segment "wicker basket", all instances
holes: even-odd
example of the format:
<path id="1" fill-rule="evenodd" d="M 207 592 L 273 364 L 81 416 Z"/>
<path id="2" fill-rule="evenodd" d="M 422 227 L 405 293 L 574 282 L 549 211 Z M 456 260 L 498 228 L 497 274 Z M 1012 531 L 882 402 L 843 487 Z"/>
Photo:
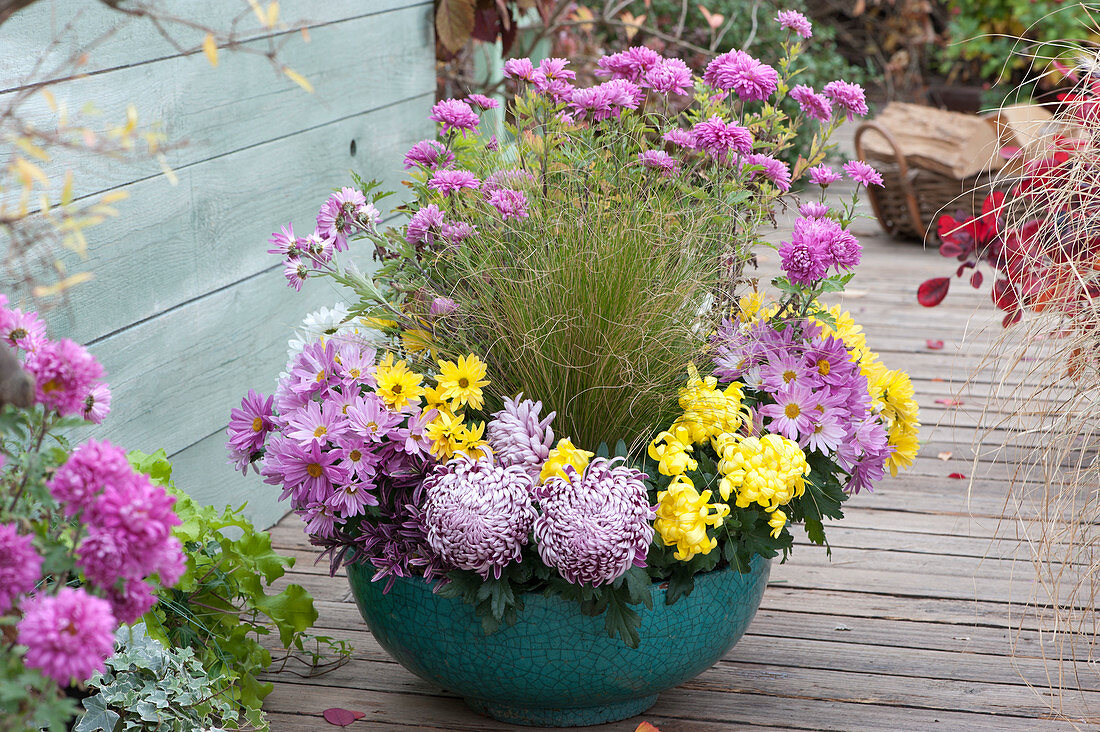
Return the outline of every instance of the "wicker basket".
<path id="1" fill-rule="evenodd" d="M 885 187 L 870 186 L 867 191 L 874 214 L 884 229 L 893 236 L 912 239 L 922 243 L 938 243 L 939 239 L 936 231 L 938 218 L 944 214 L 955 215 L 960 211 L 968 215 L 978 214 L 986 197 L 994 188 L 996 176 L 988 173 L 980 173 L 961 180 L 950 176 L 909 165 L 894 136 L 883 125 L 869 120 L 861 124 L 855 134 L 855 149 L 858 157 L 874 165 L 882 175 Z M 874 132 L 885 138 L 893 152 L 892 158 L 866 152 L 861 140 L 867 132 Z"/>

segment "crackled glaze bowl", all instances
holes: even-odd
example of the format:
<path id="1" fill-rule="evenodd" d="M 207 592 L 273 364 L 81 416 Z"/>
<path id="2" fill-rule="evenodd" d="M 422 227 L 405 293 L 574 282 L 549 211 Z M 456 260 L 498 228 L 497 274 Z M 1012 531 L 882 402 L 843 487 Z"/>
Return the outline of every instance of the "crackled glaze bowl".
<path id="1" fill-rule="evenodd" d="M 378 642 L 404 667 L 426 680 L 462 696 L 470 708 L 507 723 L 563 727 L 608 723 L 640 714 L 655 704 L 659 693 L 691 679 L 718 661 L 742 636 L 757 611 L 770 571 L 770 560 L 753 557 L 748 574 L 726 569 L 695 576 L 695 590 L 671 606 L 665 605 L 665 588 L 654 584 L 652 610 L 636 606 L 641 616 L 640 647 L 634 650 L 605 632 L 603 617 L 584 616 L 575 603 L 539 594 L 527 595 L 516 624 L 486 635 L 472 607 L 458 599 L 439 597 L 422 578 L 398 579 L 388 593 L 382 594 L 384 582 L 372 583 L 373 567 L 348 566 L 348 577 L 359 609 Z"/>

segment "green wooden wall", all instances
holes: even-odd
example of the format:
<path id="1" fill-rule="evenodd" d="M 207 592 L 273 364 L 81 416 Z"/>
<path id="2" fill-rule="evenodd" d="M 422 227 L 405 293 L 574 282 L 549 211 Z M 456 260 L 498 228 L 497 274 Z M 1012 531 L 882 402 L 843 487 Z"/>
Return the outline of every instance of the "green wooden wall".
<path id="1" fill-rule="evenodd" d="M 54 94 L 76 108 L 90 99 L 116 120 L 131 102 L 145 121 L 161 119 L 170 138 L 189 142 L 168 156 L 179 182 L 174 187 L 152 167 L 141 168 L 100 160 L 76 160 L 77 196 L 89 196 L 120 188 L 130 194 L 117 219 L 89 230 L 90 257 L 73 267 L 91 270 L 96 279 L 73 290 L 68 304 L 49 313 L 51 333 L 86 343 L 107 369 L 114 399 L 111 416 L 93 434 L 128 447 L 149 451 L 163 447 L 174 457 L 177 485 L 201 500 L 218 504 L 248 502 L 253 520 L 268 526 L 282 515 L 276 491 L 251 474 L 246 480 L 227 465 L 223 438 L 229 411 L 251 386 L 269 394 L 282 367 L 290 330 L 309 311 L 340 297 L 330 284 L 311 282 L 300 295 L 286 287 L 281 264 L 265 252 L 269 234 L 291 219 L 303 234 L 311 230 L 317 207 L 334 187 L 349 183 L 349 168 L 395 187 L 401 176 L 401 156 L 411 144 L 435 132 L 426 115 L 433 101 L 435 82 L 430 0 L 282 0 L 282 19 L 307 21 L 310 39 L 288 38 L 280 59 L 314 83 L 312 96 L 276 73 L 262 56 L 223 52 L 216 70 L 201 55 L 181 56 L 146 23 L 129 23 L 93 52 L 85 69 L 90 75 L 54 86 Z M 57 28 L 79 11 L 78 38 L 87 41 L 121 20 L 89 0 L 41 0 L 0 27 L 0 94 L 9 93 L 27 73 Z M 234 0 L 170 0 L 165 6 L 225 27 L 244 5 Z M 66 166 L 59 162 L 46 169 L 59 180 Z M 268 33 L 249 42 L 266 48 Z M 56 59 L 71 50 L 71 44 L 54 52 Z"/>

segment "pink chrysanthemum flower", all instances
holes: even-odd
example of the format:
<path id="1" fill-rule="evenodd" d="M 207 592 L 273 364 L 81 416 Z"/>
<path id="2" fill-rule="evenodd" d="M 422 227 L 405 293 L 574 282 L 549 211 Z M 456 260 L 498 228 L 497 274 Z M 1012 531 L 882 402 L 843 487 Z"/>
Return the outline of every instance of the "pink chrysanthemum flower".
<path id="1" fill-rule="evenodd" d="M 869 187 L 872 185 L 884 186 L 883 178 L 879 172 L 873 167 L 867 163 L 861 160 L 850 160 L 842 166 L 846 174 L 854 181 L 859 184 Z"/>
<path id="2" fill-rule="evenodd" d="M 353 479 L 352 474 L 362 465 L 368 475 L 374 470 L 366 467 L 367 463 L 364 459 L 362 451 L 358 448 L 342 449 L 338 452 L 343 459 L 347 461 L 349 474 L 347 482 L 334 486 L 333 492 L 325 502 L 338 518 L 343 519 L 362 515 L 368 506 L 379 506 L 379 501 L 373 492 L 375 486 L 371 483 Z"/>
<path id="3" fill-rule="evenodd" d="M 273 419 L 273 395 L 267 397 L 251 389 L 243 399 L 239 408 L 233 408 L 230 413 L 230 422 L 226 431 L 228 439 L 227 444 L 233 463 L 240 465 L 240 457 L 246 458 L 241 470 L 247 474 L 247 469 L 256 453 L 262 449 L 268 435 L 275 426 Z"/>
<path id="4" fill-rule="evenodd" d="M 303 283 L 309 276 L 309 267 L 297 257 L 292 257 L 287 259 L 284 267 L 283 273 L 290 287 L 296 291 L 300 291 Z"/>
<path id="5" fill-rule="evenodd" d="M 538 90 L 558 101 L 568 101 L 573 93 L 574 88 L 570 81 L 576 78 L 575 72 L 566 68 L 569 64 L 568 60 L 560 58 L 546 58 L 541 61 L 538 68 L 534 70 L 532 81 Z"/>
<path id="6" fill-rule="evenodd" d="M 434 171 L 440 168 L 446 168 L 455 162 L 455 155 L 440 142 L 436 140 L 422 140 L 409 149 L 404 158 L 404 166 L 406 170 L 422 167 Z"/>
<path id="7" fill-rule="evenodd" d="M 288 438 L 296 440 L 304 446 L 314 443 L 323 446 L 340 438 L 348 428 L 347 421 L 339 406 L 327 400 L 320 403 L 313 401 L 308 402 L 301 408 L 284 416 L 287 423 L 284 433 Z"/>
<path id="8" fill-rule="evenodd" d="M 658 66 L 664 59 L 659 53 L 645 46 L 636 46 L 621 52 L 605 56 L 598 60 L 594 75 L 614 79 L 622 79 L 637 83 L 641 82 L 647 72 Z"/>
<path id="9" fill-rule="evenodd" d="M 112 587 L 124 573 L 129 564 L 126 555 L 128 548 L 113 532 L 91 527 L 76 551 L 76 563 L 88 581 L 104 589 Z"/>
<path id="10" fill-rule="evenodd" d="M 664 177 L 672 177 L 680 170 L 680 161 L 661 150 L 648 150 L 643 152 L 638 153 L 638 160 L 645 167 L 654 169 L 660 171 Z"/>
<path id="11" fill-rule="evenodd" d="M 500 104 L 497 100 L 482 94 L 476 93 L 471 93 L 466 98 L 467 102 L 484 110 L 499 108 Z"/>
<path id="12" fill-rule="evenodd" d="M 519 168 L 513 168 L 494 172 L 484 179 L 482 186 L 485 191 L 490 191 L 501 188 L 510 188 L 520 190 L 529 189 L 535 186 L 537 182 L 535 176 L 529 171 Z"/>
<path id="13" fill-rule="evenodd" d="M 826 84 L 823 90 L 824 95 L 830 99 L 834 104 L 842 108 L 847 114 L 847 118 L 850 122 L 857 116 L 863 117 L 867 115 L 869 111 L 866 102 L 865 92 L 860 85 L 846 82 L 842 80 L 837 80 Z"/>
<path id="14" fill-rule="evenodd" d="M 449 315 L 453 313 L 457 310 L 457 305 L 454 300 L 448 297 L 440 296 L 434 298 L 431 304 L 429 312 L 433 317 L 437 317 Z"/>
<path id="15" fill-rule="evenodd" d="M 102 492 L 84 515 L 85 522 L 94 530 L 114 534 L 113 538 L 124 548 L 126 563 L 122 572 L 125 577 L 140 578 L 156 571 L 166 543 L 170 537 L 172 527 L 181 523 L 174 511 L 175 497 L 168 494 L 159 486 L 153 485 L 147 475 L 132 473 L 128 479 L 106 485 Z"/>
<path id="16" fill-rule="evenodd" d="M 442 194 L 448 196 L 463 189 L 478 189 L 482 182 L 470 171 L 458 169 L 443 169 L 435 172 L 427 184 L 429 188 Z"/>
<path id="17" fill-rule="evenodd" d="M 476 572 L 486 580 L 491 575 L 499 579 L 503 568 L 520 560 L 536 516 L 531 500 L 533 484 L 530 476 L 521 468 L 496 466 L 488 459 L 474 461 L 461 457 L 440 466 L 424 482 L 425 503 L 424 518 L 428 545 L 447 563 L 457 568 Z"/>
<path id="18" fill-rule="evenodd" d="M 269 243 L 273 246 L 266 252 L 286 258 L 296 257 L 300 255 L 301 251 L 298 238 L 294 232 L 292 222 L 280 227 L 280 231 L 272 234 Z"/>
<path id="19" fill-rule="evenodd" d="M 347 387 L 344 391 L 358 394 L 358 386 L 365 385 L 372 387 L 376 386 L 375 369 L 377 351 L 372 347 L 364 347 L 356 343 L 347 343 L 339 347 L 336 362 L 336 373 Z M 334 392 L 330 392 L 329 397 L 334 396 Z"/>
<path id="20" fill-rule="evenodd" d="M 531 82 L 534 80 L 534 68 L 532 62 L 529 58 L 513 58 L 505 61 L 503 68 L 503 73 L 506 77 Z"/>
<path id="21" fill-rule="evenodd" d="M 776 403 L 760 406 L 759 411 L 764 417 L 772 419 L 766 428 L 768 432 L 782 435 L 793 441 L 797 441 L 801 435 L 810 433 L 813 428 L 813 416 L 817 398 L 808 387 L 801 385 L 790 385 L 773 394 Z"/>
<path id="22" fill-rule="evenodd" d="M 753 154 L 745 157 L 745 164 L 763 166 L 763 175 L 775 185 L 779 190 L 786 192 L 790 190 L 791 184 L 791 171 L 783 161 L 765 154 Z M 756 172 L 750 173 L 750 179 L 756 176 Z"/>
<path id="23" fill-rule="evenodd" d="M 441 238 L 452 245 L 458 245 L 476 232 L 477 227 L 467 222 L 458 221 L 444 223 L 440 231 Z"/>
<path id="24" fill-rule="evenodd" d="M 359 226 L 371 226 L 381 221 L 381 216 L 373 204 L 367 202 L 361 191 L 345 186 L 338 192 L 329 197 L 321 207 L 317 216 L 317 232 L 321 238 L 332 241 L 336 251 L 343 251 L 347 249 L 349 236 L 353 235 Z"/>
<path id="25" fill-rule="evenodd" d="M 779 10 L 776 19 L 781 27 L 794 33 L 804 39 L 809 39 L 812 35 L 812 24 L 806 16 L 799 12 L 794 10 Z"/>
<path id="26" fill-rule="evenodd" d="M 733 90 L 742 100 L 757 101 L 766 99 L 774 93 L 778 85 L 778 72 L 772 67 L 762 63 L 743 51 L 735 50 L 720 55 L 709 63 L 704 74 L 704 81 L 712 87 L 719 90 Z"/>
<path id="27" fill-rule="evenodd" d="M 551 425 L 556 413 L 552 412 L 545 417 L 541 417 L 542 403 L 524 399 L 522 392 L 514 399 L 506 398 L 502 409 L 494 414 L 487 428 L 488 441 L 495 457 L 505 466 L 519 466 L 530 476 L 533 482 L 537 480 L 542 467 L 554 445 L 554 433 Z"/>
<path id="28" fill-rule="evenodd" d="M 810 388 L 815 386 L 815 373 L 812 366 L 804 361 L 798 353 L 784 350 L 769 355 L 768 360 L 761 366 L 760 373 L 761 381 L 765 390 L 772 393 L 792 385 Z"/>
<path id="29" fill-rule="evenodd" d="M 16 598 L 23 594 L 31 592 L 42 577 L 41 570 L 42 558 L 33 546 L 33 537 L 19 533 L 14 524 L 0 524 L 0 615 L 6 614 L 12 607 Z"/>
<path id="30" fill-rule="evenodd" d="M 645 72 L 641 82 L 641 86 L 650 88 L 659 93 L 687 95 L 692 92 L 694 84 L 692 71 L 681 59 L 675 58 L 663 60 L 655 66 Z"/>
<path id="31" fill-rule="evenodd" d="M 466 102 L 456 99 L 446 99 L 433 106 L 429 118 L 441 124 L 444 133 L 454 130 L 459 131 L 464 137 L 467 132 L 475 131 L 479 123 L 479 117 Z"/>
<path id="32" fill-rule="evenodd" d="M 494 207 L 504 220 L 513 219 L 528 218 L 528 202 L 525 192 L 506 188 L 502 188 L 491 191 L 486 199 Z"/>
<path id="33" fill-rule="evenodd" d="M 406 239 L 409 243 L 414 245 L 422 243 L 432 244 L 443 225 L 444 215 L 441 209 L 434 204 L 428 204 L 412 215 L 407 226 Z"/>
<path id="34" fill-rule="evenodd" d="M 798 103 L 801 110 L 807 117 L 826 123 L 831 120 L 833 112 L 832 104 L 828 98 L 815 92 L 811 87 L 804 85 L 797 85 L 790 92 L 790 97 Z"/>
<path id="35" fill-rule="evenodd" d="M 706 152 L 713 157 L 723 162 L 731 151 L 747 154 L 751 153 L 753 141 L 752 136 L 748 129 L 734 123 L 728 123 L 717 116 L 712 117 L 695 125 L 692 130 L 697 148 Z"/>
<path id="36" fill-rule="evenodd" d="M 812 168 L 809 171 L 809 179 L 811 183 L 825 187 L 841 179 L 841 175 L 827 165 L 822 164 Z"/>
<path id="37" fill-rule="evenodd" d="M 540 556 L 545 564 L 556 569 L 569 583 L 595 586 L 611 582 L 624 574 L 633 566 L 645 566 L 646 555 L 653 536 L 654 511 L 648 500 L 644 473 L 621 464 L 622 458 L 609 459 L 595 458 L 582 475 L 567 481 L 559 477 L 550 478 L 537 492 L 540 514 L 532 527 Z"/>
<path id="38" fill-rule="evenodd" d="M 829 210 L 826 204 L 819 202 L 808 202 L 799 206 L 799 212 L 801 216 L 808 218 L 818 218 L 827 216 Z"/>
<path id="39" fill-rule="evenodd" d="M 114 617 L 121 623 L 132 624 L 141 618 L 156 602 L 152 587 L 146 582 L 139 580 L 126 580 L 121 590 L 110 588 L 107 593 L 107 598 L 111 606 Z"/>
<path id="40" fill-rule="evenodd" d="M 36 388 L 36 401 L 49 409 L 53 409 L 63 416 L 79 415 L 83 413 L 84 401 L 91 389 L 104 375 L 102 366 L 84 347 L 68 339 L 56 341 L 46 341 L 26 355 L 23 368 L 35 378 Z"/>
<path id="41" fill-rule="evenodd" d="M 784 242 L 779 249 L 781 266 L 791 283 L 802 285 L 810 285 L 826 276 L 832 260 L 816 238 L 804 235 L 797 226 L 790 242 Z"/>
<path id="42" fill-rule="evenodd" d="M 105 660 L 114 652 L 114 634 L 117 624 L 108 601 L 90 594 L 81 588 L 61 587 L 56 595 L 36 595 L 24 600 L 21 606 L 23 616 L 17 627 L 18 643 L 28 648 L 23 660 L 27 667 L 38 669 L 61 686 L 86 681 L 94 672 L 105 670 Z"/>
<path id="43" fill-rule="evenodd" d="M 104 441 L 89 440 L 73 450 L 65 463 L 58 468 L 47 484 L 51 494 L 62 506 L 66 515 L 71 517 L 86 509 L 94 503 L 97 496 L 105 486 L 127 481 L 134 474 L 123 449 Z"/>
<path id="44" fill-rule="evenodd" d="M 679 128 L 673 128 L 663 134 L 663 139 L 668 142 L 683 148 L 693 150 L 697 148 L 695 135 L 692 131 Z"/>
<path id="45" fill-rule="evenodd" d="M 9 346 L 27 351 L 33 351 L 46 340 L 46 327 L 44 323 L 38 316 L 36 312 L 24 312 L 19 309 L 9 309 L 0 305 L 0 340 Z"/>
<path id="46" fill-rule="evenodd" d="M 261 472 L 266 479 L 278 477 L 273 483 L 283 485 L 284 493 L 280 500 L 293 495 L 298 506 L 304 506 L 325 500 L 332 494 L 333 485 L 347 482 L 347 469 L 339 463 L 339 451 L 324 451 L 315 441 L 305 448 L 290 439 L 278 439 L 271 442 L 265 455 L 265 463 Z"/>
<path id="47" fill-rule="evenodd" d="M 792 266 L 800 272 L 798 281 L 806 285 L 802 277 L 817 273 L 817 267 L 811 272 L 805 272 L 792 262 L 801 248 L 813 252 L 815 263 L 823 264 L 826 268 L 835 267 L 839 269 L 853 269 L 860 261 L 862 248 L 858 240 L 839 223 L 831 219 L 823 217 L 797 219 L 793 228 L 791 250 Z M 784 250 L 780 248 L 781 257 Z"/>
<path id="48" fill-rule="evenodd" d="M 101 424 L 110 412 L 111 398 L 111 392 L 106 383 L 100 382 L 91 387 L 84 399 L 82 417 L 86 420 L 95 424 Z"/>

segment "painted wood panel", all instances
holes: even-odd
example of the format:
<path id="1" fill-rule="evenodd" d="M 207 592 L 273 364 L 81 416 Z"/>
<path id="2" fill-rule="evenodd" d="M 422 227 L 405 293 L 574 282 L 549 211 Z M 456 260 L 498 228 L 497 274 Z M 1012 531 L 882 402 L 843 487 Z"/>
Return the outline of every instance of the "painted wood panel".
<path id="1" fill-rule="evenodd" d="M 310 96 L 276 73 L 262 57 L 223 53 L 218 69 L 211 69 L 202 56 L 180 57 L 148 26 L 128 24 L 99 47 L 86 66 L 91 75 L 62 83 L 56 93 L 75 107 L 89 99 L 116 116 L 132 101 L 145 119 L 161 118 L 170 137 L 190 140 L 170 158 L 180 182 L 174 187 L 153 171 L 79 160 L 75 166 L 82 196 L 118 188 L 130 193 L 118 219 L 89 230 L 90 257 L 77 265 L 94 273 L 95 280 L 72 291 L 70 303 L 49 313 L 51 333 L 85 342 L 107 368 L 114 398 L 112 416 L 93 434 L 125 446 L 149 451 L 164 447 L 175 459 L 177 484 L 200 500 L 217 503 L 249 503 L 249 513 L 264 526 L 282 515 L 276 492 L 253 476 L 243 480 L 226 462 L 223 433 L 230 410 L 250 387 L 270 392 L 283 365 L 289 332 L 307 312 L 340 297 L 331 285 L 315 282 L 299 295 L 286 287 L 278 260 L 266 253 L 266 239 L 278 225 L 292 219 L 304 233 L 311 229 L 318 205 L 333 188 L 349 181 L 350 168 L 395 187 L 401 175 L 401 157 L 411 144 L 435 132 L 426 115 L 434 96 L 434 60 L 430 0 L 335 0 L 323 3 L 287 0 L 282 3 L 282 18 L 310 17 L 310 44 L 292 38 L 283 49 L 283 60 L 312 80 L 317 94 Z M 17 84 L 31 57 L 77 5 L 45 0 L 3 26 L 0 32 L 0 92 Z M 73 34 L 85 40 L 103 32 L 117 17 L 83 3 L 82 22 Z M 169 7 L 203 8 L 211 25 L 226 21 L 236 3 L 225 0 L 171 0 Z"/>

